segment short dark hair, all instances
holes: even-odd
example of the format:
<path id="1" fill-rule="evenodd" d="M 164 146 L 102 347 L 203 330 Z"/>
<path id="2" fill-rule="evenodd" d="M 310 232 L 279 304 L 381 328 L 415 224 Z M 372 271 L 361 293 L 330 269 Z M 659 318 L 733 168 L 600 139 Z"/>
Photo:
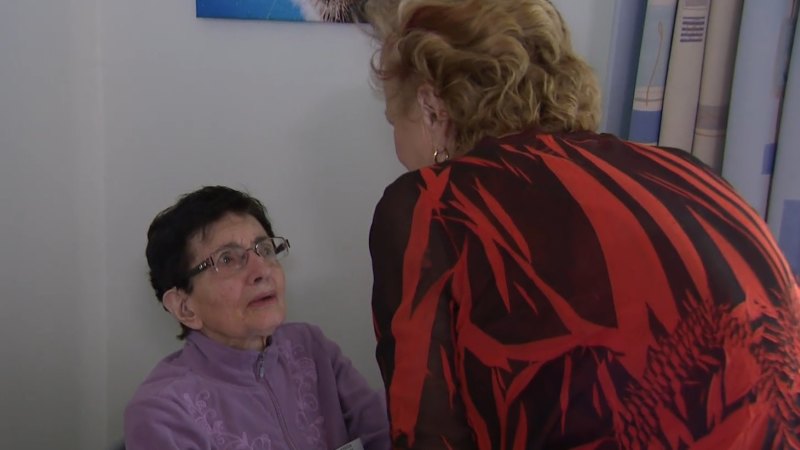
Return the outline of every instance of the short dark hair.
<path id="1" fill-rule="evenodd" d="M 206 186 L 184 195 L 172 206 L 160 212 L 153 220 L 148 230 L 148 240 L 146 251 L 150 281 L 158 301 L 163 303 L 163 294 L 173 287 L 192 293 L 191 279 L 187 275 L 191 261 L 188 246 L 190 240 L 198 233 L 205 233 L 206 229 L 227 214 L 250 215 L 258 221 L 270 237 L 275 236 L 264 205 L 257 199 L 247 194 L 225 186 Z M 181 323 L 182 332 L 177 337 L 184 340 L 191 330 Z"/>

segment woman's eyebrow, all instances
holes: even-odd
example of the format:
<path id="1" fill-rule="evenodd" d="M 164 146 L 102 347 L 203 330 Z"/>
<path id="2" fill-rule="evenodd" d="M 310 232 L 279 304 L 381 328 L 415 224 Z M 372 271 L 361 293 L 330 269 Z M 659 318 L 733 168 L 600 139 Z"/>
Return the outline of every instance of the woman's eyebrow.
<path id="1" fill-rule="evenodd" d="M 224 249 L 235 248 L 245 248 L 238 243 L 234 241 L 229 242 L 221 245 L 211 252 L 213 253 Z M 251 247 L 261 242 L 270 238 L 268 235 L 265 234 L 255 237 L 250 246 Z"/>

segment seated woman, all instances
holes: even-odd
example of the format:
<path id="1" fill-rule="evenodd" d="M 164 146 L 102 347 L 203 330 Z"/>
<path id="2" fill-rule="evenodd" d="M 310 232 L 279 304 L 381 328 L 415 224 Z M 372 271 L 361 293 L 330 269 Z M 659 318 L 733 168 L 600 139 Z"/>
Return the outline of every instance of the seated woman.
<path id="1" fill-rule="evenodd" d="M 181 325 L 184 348 L 162 360 L 140 386 L 125 410 L 124 427 L 127 450 L 152 449 L 335 449 L 359 439 L 365 449 L 389 449 L 388 423 L 383 397 L 371 388 L 335 343 L 327 339 L 317 327 L 302 323 L 284 324 L 286 305 L 284 295 L 284 273 L 277 259 L 288 253 L 289 241 L 274 234 L 262 202 L 234 189 L 218 187 L 205 187 L 182 197 L 176 204 L 157 215 L 149 228 L 146 254 L 150 270 L 151 283 L 160 302 Z"/>

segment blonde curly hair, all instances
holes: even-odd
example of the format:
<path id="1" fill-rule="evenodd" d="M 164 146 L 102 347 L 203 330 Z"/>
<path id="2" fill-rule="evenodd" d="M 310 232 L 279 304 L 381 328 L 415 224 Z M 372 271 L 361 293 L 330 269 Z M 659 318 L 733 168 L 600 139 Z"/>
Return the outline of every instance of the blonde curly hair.
<path id="1" fill-rule="evenodd" d="M 373 76 L 379 87 L 389 80 L 397 82 L 398 92 L 407 106 L 416 96 L 416 89 L 423 83 L 431 83 L 436 94 L 445 104 L 456 135 L 454 154 L 458 155 L 470 150 L 484 136 L 500 136 L 533 127 L 545 132 L 566 132 L 598 129 L 600 117 L 600 94 L 595 75 L 586 62 L 573 51 L 568 28 L 554 6 L 548 0 L 370 0 L 366 6 L 367 17 L 379 46 L 372 64 Z"/>

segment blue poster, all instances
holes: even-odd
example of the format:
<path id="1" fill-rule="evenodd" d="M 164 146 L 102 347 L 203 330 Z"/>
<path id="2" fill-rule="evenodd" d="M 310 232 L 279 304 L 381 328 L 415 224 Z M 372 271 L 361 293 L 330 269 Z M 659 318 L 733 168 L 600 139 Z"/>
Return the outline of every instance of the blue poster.
<path id="1" fill-rule="evenodd" d="M 363 10 L 366 0 L 196 0 L 196 16 L 206 18 L 218 18 L 293 21 L 340 22 L 364 22 L 364 16 Z"/>

